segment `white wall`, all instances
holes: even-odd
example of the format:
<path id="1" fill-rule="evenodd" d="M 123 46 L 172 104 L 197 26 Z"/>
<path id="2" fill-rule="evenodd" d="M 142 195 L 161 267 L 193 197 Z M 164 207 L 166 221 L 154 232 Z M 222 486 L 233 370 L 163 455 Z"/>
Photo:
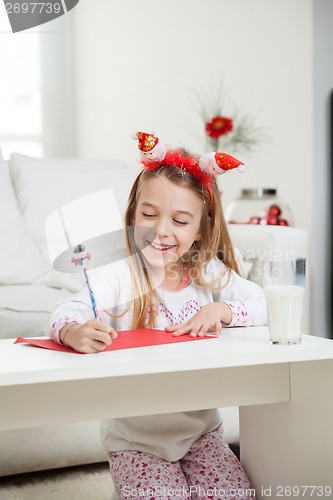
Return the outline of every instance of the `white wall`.
<path id="1" fill-rule="evenodd" d="M 297 225 L 303 228 L 308 227 L 312 211 L 312 183 L 310 174 L 312 165 L 312 108 L 311 104 L 312 86 L 311 72 L 312 32 L 311 0 L 171 0 L 160 2 L 153 0 L 129 0 L 122 2 L 115 0 L 82 0 L 73 12 L 76 41 L 76 60 L 78 128 L 78 153 L 83 156 L 118 157 L 136 165 L 136 143 L 130 139 L 131 132 L 137 130 L 153 130 L 171 145 L 183 145 L 200 153 L 203 149 L 202 121 L 196 111 L 197 102 L 195 91 L 204 93 L 217 86 L 222 78 L 229 98 L 239 107 L 244 106 L 250 114 L 257 115 L 257 124 L 266 128 L 271 139 L 255 155 L 241 155 L 249 167 L 246 174 L 224 176 L 222 186 L 226 203 L 234 198 L 240 188 L 260 185 L 278 188 L 281 196 L 292 205 Z M 308 202 L 299 206 L 296 185 L 300 179 Z"/>
<path id="2" fill-rule="evenodd" d="M 77 128 L 77 154 L 84 157 L 115 157 L 123 160 L 137 168 L 137 156 L 136 143 L 130 139 L 131 132 L 138 130 L 154 131 L 167 143 L 173 146 L 182 145 L 199 153 L 203 152 L 203 131 L 202 122 L 196 110 L 198 103 L 195 92 L 207 96 L 207 103 L 211 98 L 211 90 L 217 87 L 222 79 L 231 110 L 243 106 L 249 114 L 256 116 L 256 123 L 266 129 L 270 139 L 255 153 L 240 156 L 248 165 L 247 173 L 240 175 L 234 173 L 221 178 L 224 204 L 228 204 L 237 194 L 242 187 L 276 187 L 281 197 L 289 203 L 293 212 L 296 226 L 313 232 L 314 197 L 319 191 L 314 189 L 313 162 L 314 140 L 313 132 L 314 104 L 313 96 L 314 0 L 170 0 L 166 1 L 138 0 L 82 0 L 72 12 L 75 48 L 75 57 Z"/>

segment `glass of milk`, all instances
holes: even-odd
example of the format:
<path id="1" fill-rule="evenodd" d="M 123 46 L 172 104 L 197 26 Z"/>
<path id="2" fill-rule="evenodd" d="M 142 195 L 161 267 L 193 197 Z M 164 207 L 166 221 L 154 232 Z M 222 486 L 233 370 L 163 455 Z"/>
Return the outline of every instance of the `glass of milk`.
<path id="1" fill-rule="evenodd" d="M 304 293 L 305 295 L 306 262 L 306 258 L 299 258 L 295 257 L 289 258 L 282 256 L 276 259 L 263 259 L 263 285 L 267 301 L 270 333 L 270 342 L 273 344 L 297 344 L 301 342 L 302 312 Z"/>

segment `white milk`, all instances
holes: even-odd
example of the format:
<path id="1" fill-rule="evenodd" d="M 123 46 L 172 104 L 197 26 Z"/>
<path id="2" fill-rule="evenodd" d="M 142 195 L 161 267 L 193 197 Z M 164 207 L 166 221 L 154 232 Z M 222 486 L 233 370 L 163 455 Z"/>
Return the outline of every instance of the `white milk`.
<path id="1" fill-rule="evenodd" d="M 270 335 L 270 341 L 274 344 L 292 344 L 300 342 L 301 338 L 302 303 L 305 290 L 303 286 L 289 285 L 283 285 L 279 286 L 273 286 L 265 288 L 265 292 L 267 301 L 268 308 Z"/>

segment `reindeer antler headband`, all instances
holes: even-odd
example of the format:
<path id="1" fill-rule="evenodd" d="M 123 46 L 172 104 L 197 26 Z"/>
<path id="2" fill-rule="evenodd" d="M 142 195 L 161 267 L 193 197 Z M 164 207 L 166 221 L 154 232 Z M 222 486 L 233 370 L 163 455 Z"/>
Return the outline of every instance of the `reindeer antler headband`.
<path id="1" fill-rule="evenodd" d="M 200 157 L 186 154 L 181 149 L 169 150 L 156 135 L 141 132 L 136 132 L 132 137 L 138 140 L 138 145 L 141 157 L 141 161 L 145 171 L 152 171 L 157 169 L 162 166 L 171 165 L 185 170 L 198 179 L 201 185 L 208 190 L 210 197 L 210 209 L 213 201 L 213 192 L 211 186 L 213 175 L 221 175 L 226 172 L 237 168 L 242 173 L 246 168 L 242 162 L 228 154 L 221 152 L 214 152 L 208 153 Z"/>

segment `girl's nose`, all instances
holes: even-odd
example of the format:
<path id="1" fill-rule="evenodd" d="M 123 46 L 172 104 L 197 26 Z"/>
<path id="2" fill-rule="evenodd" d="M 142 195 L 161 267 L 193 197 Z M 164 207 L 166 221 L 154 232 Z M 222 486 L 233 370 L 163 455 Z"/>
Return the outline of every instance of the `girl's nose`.
<path id="1" fill-rule="evenodd" d="M 156 228 L 157 235 L 160 237 L 166 236 L 170 234 L 170 226 L 167 220 L 161 218 L 158 222 Z"/>

